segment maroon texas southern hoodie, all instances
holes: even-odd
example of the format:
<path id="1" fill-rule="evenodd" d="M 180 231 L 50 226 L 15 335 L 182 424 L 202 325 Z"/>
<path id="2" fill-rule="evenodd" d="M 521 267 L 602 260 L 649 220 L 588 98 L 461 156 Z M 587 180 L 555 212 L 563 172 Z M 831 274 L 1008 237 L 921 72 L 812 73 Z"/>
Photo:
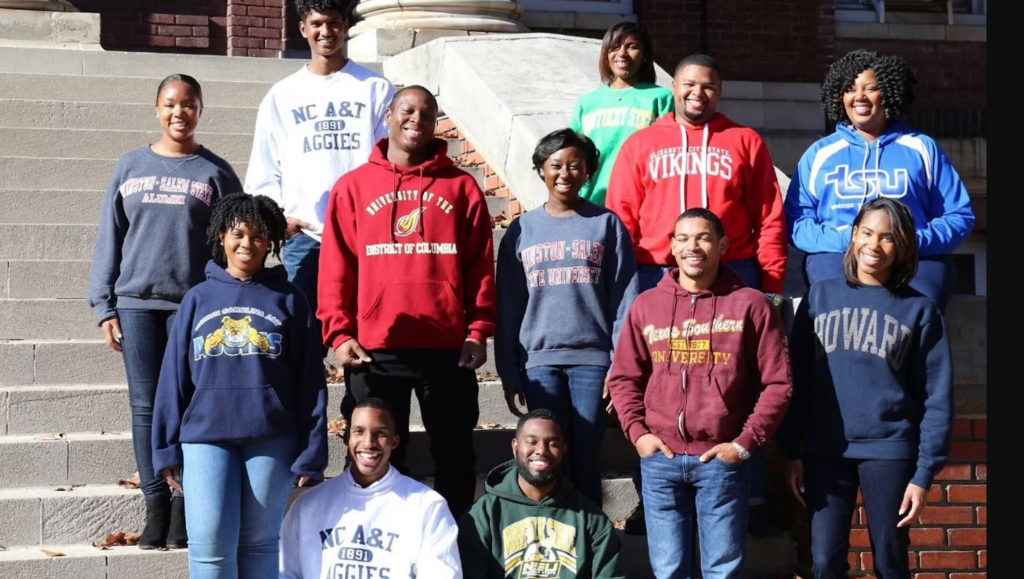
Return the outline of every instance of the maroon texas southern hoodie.
<path id="1" fill-rule="evenodd" d="M 792 388 L 785 330 L 781 315 L 763 293 L 744 286 L 738 274 L 722 263 L 717 281 L 707 290 L 692 294 L 679 285 L 679 269 L 674 267 L 653 290 L 642 293 L 633 304 L 619 338 L 609 380 L 610 393 L 624 431 L 634 445 L 643 434 L 654 433 L 676 454 L 700 455 L 722 442 L 736 442 L 749 451 L 764 447 L 781 422 L 789 404 Z"/>

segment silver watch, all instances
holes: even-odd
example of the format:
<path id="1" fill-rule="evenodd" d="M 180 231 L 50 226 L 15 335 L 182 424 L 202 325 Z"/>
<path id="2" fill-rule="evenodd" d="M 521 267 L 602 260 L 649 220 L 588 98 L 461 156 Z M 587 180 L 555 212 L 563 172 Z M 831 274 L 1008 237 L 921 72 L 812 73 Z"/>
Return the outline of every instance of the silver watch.
<path id="1" fill-rule="evenodd" d="M 737 451 L 741 460 L 747 460 L 750 456 L 750 452 L 736 442 L 732 442 L 733 446 Z"/>

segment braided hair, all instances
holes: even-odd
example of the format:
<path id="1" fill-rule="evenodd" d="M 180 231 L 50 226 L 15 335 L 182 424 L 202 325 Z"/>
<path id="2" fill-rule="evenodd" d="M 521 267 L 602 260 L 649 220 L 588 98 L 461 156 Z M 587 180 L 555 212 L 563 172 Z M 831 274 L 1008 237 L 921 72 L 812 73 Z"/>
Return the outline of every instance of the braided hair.
<path id="1" fill-rule="evenodd" d="M 832 122 L 849 122 L 843 101 L 844 94 L 853 87 L 857 77 L 864 71 L 870 69 L 874 71 L 882 97 L 882 105 L 885 110 L 887 119 L 894 119 L 903 116 L 915 100 L 916 77 L 906 61 L 900 57 L 891 55 L 881 55 L 877 52 L 859 49 L 850 52 L 832 64 L 821 86 L 821 100 L 825 113 Z"/>
<path id="2" fill-rule="evenodd" d="M 264 195 L 252 196 L 243 192 L 226 195 L 215 202 L 207 232 L 208 240 L 212 250 L 213 260 L 222 267 L 227 267 L 227 259 L 221 236 L 237 225 L 244 224 L 250 227 L 257 227 L 268 235 L 271 242 L 271 249 L 269 253 L 280 259 L 280 250 L 284 240 L 287 223 L 283 210 L 274 200 Z"/>

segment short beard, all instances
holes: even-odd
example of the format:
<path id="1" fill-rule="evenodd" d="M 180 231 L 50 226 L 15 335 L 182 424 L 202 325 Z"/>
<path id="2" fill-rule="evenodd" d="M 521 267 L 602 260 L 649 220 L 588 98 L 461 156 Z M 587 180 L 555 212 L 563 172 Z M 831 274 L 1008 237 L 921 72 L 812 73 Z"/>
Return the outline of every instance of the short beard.
<path id="1" fill-rule="evenodd" d="M 527 463 L 517 459 L 517 472 L 529 485 L 536 487 L 544 487 L 549 485 L 557 480 L 557 471 L 535 474 L 530 472 Z"/>
<path id="2" fill-rule="evenodd" d="M 687 111 L 684 105 L 683 113 L 684 117 L 693 122 L 702 122 L 714 115 L 714 112 L 706 109 L 704 112 L 698 114 Z"/>

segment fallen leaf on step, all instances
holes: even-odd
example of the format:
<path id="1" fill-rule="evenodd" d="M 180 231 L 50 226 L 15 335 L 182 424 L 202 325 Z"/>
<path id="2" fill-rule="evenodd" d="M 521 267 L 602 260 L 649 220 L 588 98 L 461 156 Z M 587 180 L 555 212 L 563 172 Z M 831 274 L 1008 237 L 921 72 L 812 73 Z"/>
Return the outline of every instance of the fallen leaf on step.
<path id="1" fill-rule="evenodd" d="M 73 486 L 67 485 L 63 485 L 65 486 L 59 486 L 54 488 L 55 491 L 71 491 L 73 490 Z"/>
<path id="2" fill-rule="evenodd" d="M 46 555 L 52 557 L 59 557 L 66 556 L 62 552 L 43 549 L 40 550 Z"/>
<path id="3" fill-rule="evenodd" d="M 476 427 L 477 429 L 486 430 L 490 430 L 503 429 L 502 425 L 494 423 L 480 422 Z"/>
<path id="4" fill-rule="evenodd" d="M 0 546 L 0 552 L 8 550 L 7 549 L 7 548 L 3 546 Z"/>
<path id="5" fill-rule="evenodd" d="M 141 538 L 141 533 L 125 533 L 124 539 L 125 545 L 130 546 L 137 545 Z"/>
<path id="6" fill-rule="evenodd" d="M 499 377 L 497 374 L 490 372 L 483 371 L 475 373 L 478 381 L 495 381 L 499 379 Z"/>
<path id="7" fill-rule="evenodd" d="M 325 368 L 327 384 L 344 384 L 344 372 L 343 368 L 335 366 L 326 362 Z"/>
<path id="8" fill-rule="evenodd" d="M 347 427 L 347 420 L 342 416 L 328 422 L 327 426 L 328 434 L 342 436 Z"/>
<path id="9" fill-rule="evenodd" d="M 626 524 L 626 520 L 620 520 L 622 521 L 617 521 L 613 522 L 613 527 L 617 530 L 624 530 Z"/>
<path id="10" fill-rule="evenodd" d="M 66 435 L 63 433 L 42 433 L 35 436 L 39 440 L 54 440 L 63 439 Z"/>
<path id="11" fill-rule="evenodd" d="M 135 472 L 132 476 L 126 479 L 118 481 L 118 485 L 124 488 L 129 489 L 140 489 L 141 483 L 139 472 Z"/>
<path id="12" fill-rule="evenodd" d="M 133 533 L 120 532 L 116 533 L 107 534 L 105 539 L 100 541 L 96 541 L 91 544 L 101 550 L 108 550 L 113 547 L 118 546 L 129 546 L 136 545 L 139 541 L 141 537 L 141 533 Z"/>

